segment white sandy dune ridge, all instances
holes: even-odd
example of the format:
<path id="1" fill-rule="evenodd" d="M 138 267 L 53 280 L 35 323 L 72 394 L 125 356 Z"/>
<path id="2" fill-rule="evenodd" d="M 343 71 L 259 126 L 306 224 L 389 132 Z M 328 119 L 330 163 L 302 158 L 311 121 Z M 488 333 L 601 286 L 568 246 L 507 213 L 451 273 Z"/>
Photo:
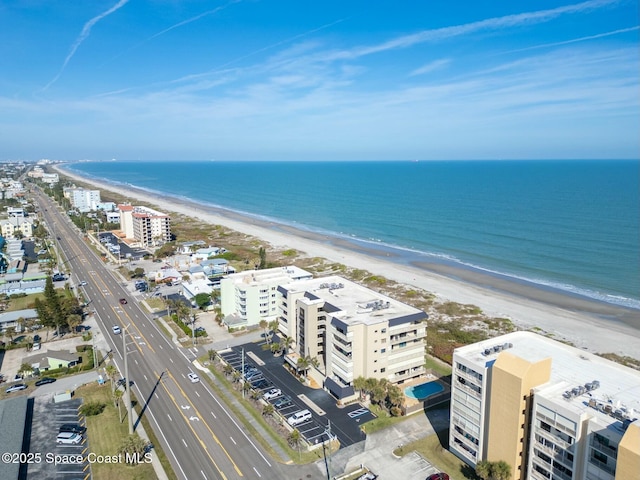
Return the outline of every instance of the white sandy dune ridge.
<path id="1" fill-rule="evenodd" d="M 81 182 L 89 183 L 100 189 L 115 192 L 127 198 L 154 205 L 168 213 L 174 212 L 210 223 L 220 225 L 259 238 L 277 248 L 292 248 L 309 256 L 320 257 L 352 267 L 365 270 L 397 282 L 414 286 L 436 294 L 439 299 L 479 306 L 487 315 L 511 319 L 519 328 L 537 327 L 559 339 L 566 340 L 581 348 L 597 353 L 611 352 L 640 359 L 640 330 L 620 321 L 607 319 L 607 315 L 585 312 L 581 306 L 579 311 L 577 305 L 589 302 L 572 302 L 570 296 L 561 306 L 544 302 L 544 295 L 538 291 L 535 300 L 525 295 L 517 295 L 465 281 L 455 279 L 421 268 L 398 264 L 322 241 L 322 236 L 315 240 L 312 235 L 294 235 L 290 230 L 274 229 L 252 219 L 239 220 L 240 216 L 235 214 L 229 216 L 171 198 L 156 196 L 142 190 L 117 186 L 82 177 L 66 170 L 59 169 L 60 173 Z M 625 316 L 634 320 L 640 325 L 640 312 L 626 309 Z M 610 317 L 614 317 L 621 308 L 611 307 Z M 600 304 L 598 310 L 607 310 L 608 306 Z"/>

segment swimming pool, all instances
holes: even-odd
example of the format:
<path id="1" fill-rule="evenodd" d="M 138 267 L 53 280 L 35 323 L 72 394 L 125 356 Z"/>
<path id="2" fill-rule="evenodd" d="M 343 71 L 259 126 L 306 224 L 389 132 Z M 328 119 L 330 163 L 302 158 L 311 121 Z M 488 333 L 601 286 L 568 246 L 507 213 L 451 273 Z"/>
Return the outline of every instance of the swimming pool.
<path id="1" fill-rule="evenodd" d="M 437 381 L 430 381 L 428 382 L 404 388 L 404 392 L 406 396 L 417 400 L 424 400 L 431 396 L 444 390 L 444 387 Z"/>

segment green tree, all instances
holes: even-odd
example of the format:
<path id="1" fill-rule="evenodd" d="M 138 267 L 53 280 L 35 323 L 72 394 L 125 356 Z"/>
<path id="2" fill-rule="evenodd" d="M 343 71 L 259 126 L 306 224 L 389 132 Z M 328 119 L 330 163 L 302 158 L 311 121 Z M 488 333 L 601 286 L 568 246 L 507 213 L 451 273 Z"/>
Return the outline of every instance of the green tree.
<path id="1" fill-rule="evenodd" d="M 269 403 L 267 403 L 267 404 L 263 406 L 262 413 L 262 415 L 266 416 L 273 415 L 274 411 L 275 413 L 275 408 L 273 404 Z"/>
<path id="2" fill-rule="evenodd" d="M 207 293 L 198 293 L 194 298 L 195 302 L 199 309 L 203 310 L 210 303 L 211 299 L 211 295 Z"/>
<path id="3" fill-rule="evenodd" d="M 263 329 L 264 333 L 264 336 L 267 342 L 268 344 L 269 342 L 269 338 L 267 333 L 267 329 L 269 325 L 269 324 L 266 319 L 261 319 L 259 323 L 259 327 Z"/>
<path id="4" fill-rule="evenodd" d="M 119 420 L 121 424 L 123 420 L 121 408 L 122 398 L 124 394 L 124 391 L 119 389 L 115 389 L 112 393 L 114 401 L 114 406 L 118 407 L 119 419 Z"/>
<path id="5" fill-rule="evenodd" d="M 16 334 L 16 327 L 12 326 L 5 328 L 4 333 L 5 336 L 10 339 L 10 343 L 13 343 L 14 338 Z"/>
<path id="6" fill-rule="evenodd" d="M 270 333 L 271 340 L 273 337 L 276 333 L 278 333 L 279 326 L 279 322 L 277 319 L 270 322 L 269 322 L 268 326 Z"/>
<path id="7" fill-rule="evenodd" d="M 82 324 L 82 319 L 81 315 L 76 314 L 72 314 L 67 317 L 67 323 L 72 332 L 76 332 L 78 327 Z"/>
<path id="8" fill-rule="evenodd" d="M 264 247 L 260 247 L 259 249 L 259 253 L 260 261 L 258 267 L 258 269 L 265 269 L 267 265 L 266 255 L 266 251 Z"/>
<path id="9" fill-rule="evenodd" d="M 144 455 L 147 450 L 148 443 L 136 434 L 128 435 L 121 445 L 118 451 L 125 458 L 128 463 L 135 465 L 144 460 Z"/>
<path id="10" fill-rule="evenodd" d="M 509 464 L 501 460 L 493 464 L 492 471 L 492 475 L 495 480 L 511 480 L 511 468 Z"/>
<path id="11" fill-rule="evenodd" d="M 492 467 L 490 462 L 482 460 L 484 461 L 477 462 L 475 470 L 477 475 L 483 480 L 491 480 L 491 475 Z"/>

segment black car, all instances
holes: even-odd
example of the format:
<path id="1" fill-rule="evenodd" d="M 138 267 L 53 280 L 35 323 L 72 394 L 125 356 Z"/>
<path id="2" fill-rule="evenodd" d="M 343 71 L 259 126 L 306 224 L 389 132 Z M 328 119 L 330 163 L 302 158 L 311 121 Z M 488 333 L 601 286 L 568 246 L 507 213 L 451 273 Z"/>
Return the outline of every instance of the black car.
<path id="1" fill-rule="evenodd" d="M 117 386 L 120 387 L 125 387 L 126 385 L 126 381 L 124 378 L 120 378 L 117 382 Z M 130 380 L 129 381 L 129 386 L 133 386 L 134 384 L 134 382 Z"/>
<path id="2" fill-rule="evenodd" d="M 48 384 L 56 382 L 56 379 L 51 377 L 44 377 L 39 380 L 35 382 L 35 386 L 39 386 Z"/>
<path id="3" fill-rule="evenodd" d="M 287 407 L 291 405 L 292 405 L 292 401 L 290 397 L 286 395 L 284 395 L 277 399 L 273 404 L 276 409 L 279 409 Z"/>
<path id="4" fill-rule="evenodd" d="M 70 424 L 65 424 L 61 425 L 59 429 L 59 433 L 69 432 L 79 434 L 84 434 L 86 430 L 86 428 L 78 424 L 68 423 Z"/>
<path id="5" fill-rule="evenodd" d="M 255 382 L 251 383 L 252 387 L 255 389 L 263 389 L 268 387 L 272 384 L 265 379 L 260 379 Z"/>

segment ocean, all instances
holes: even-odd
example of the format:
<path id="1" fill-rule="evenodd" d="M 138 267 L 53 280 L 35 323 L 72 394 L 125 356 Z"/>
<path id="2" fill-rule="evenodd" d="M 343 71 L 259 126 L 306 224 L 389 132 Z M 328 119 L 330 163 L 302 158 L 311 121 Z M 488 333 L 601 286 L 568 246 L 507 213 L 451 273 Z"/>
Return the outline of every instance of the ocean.
<path id="1" fill-rule="evenodd" d="M 603 160 L 599 161 L 470 161 L 322 162 L 122 161 L 73 163 L 65 167 L 81 175 L 120 185 L 131 185 L 157 194 L 173 196 L 304 229 L 342 238 L 390 256 L 394 262 L 437 262 L 472 269 L 614 304 L 640 309 L 640 242 L 639 238 L 640 204 L 640 163 L 636 161 Z"/>

